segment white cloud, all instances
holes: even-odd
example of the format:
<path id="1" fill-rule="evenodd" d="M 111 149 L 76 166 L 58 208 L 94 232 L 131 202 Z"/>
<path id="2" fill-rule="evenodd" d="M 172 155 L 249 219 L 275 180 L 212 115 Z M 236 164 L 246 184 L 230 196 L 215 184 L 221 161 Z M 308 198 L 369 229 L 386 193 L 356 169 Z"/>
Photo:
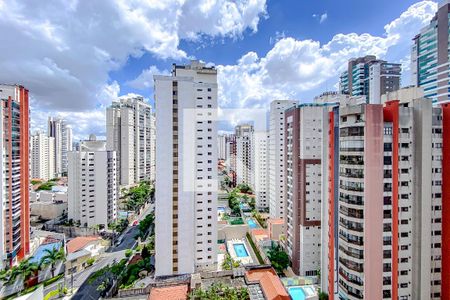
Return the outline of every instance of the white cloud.
<path id="1" fill-rule="evenodd" d="M 116 97 L 120 89 L 117 83 L 110 83 L 109 72 L 120 69 L 131 56 L 138 57 L 149 51 L 154 57 L 164 59 L 175 59 L 186 58 L 187 54 L 179 48 L 180 39 L 196 38 L 200 36 L 221 37 L 230 37 L 239 36 L 247 29 L 255 32 L 260 19 L 266 12 L 265 0 L 248 0 L 244 1 L 224 0 L 116 0 L 82 1 L 74 0 L 60 1 L 56 0 L 40 1 L 0 0 L 0 70 L 0 82 L 13 83 L 20 83 L 26 86 L 35 100 L 33 109 L 44 112 L 59 111 L 90 111 L 110 102 L 112 97 Z M 142 77 L 141 85 L 149 84 Z M 139 85 L 138 81 L 130 84 Z M 74 131 L 78 130 L 74 125 Z"/>
<path id="2" fill-rule="evenodd" d="M 323 92 L 326 87 L 334 87 L 338 79 L 339 74 L 343 71 L 349 58 L 372 54 L 391 61 L 409 63 L 407 58 L 410 54 L 411 40 L 432 17 L 437 9 L 437 4 L 431 1 L 423 1 L 413 5 L 396 19 L 385 26 L 385 34 L 381 36 L 375 36 L 368 34 L 360 34 L 352 33 L 335 35 L 330 41 L 324 44 L 311 40 L 299 40 L 289 37 L 279 39 L 265 56 L 260 57 L 254 52 L 250 52 L 242 56 L 235 65 L 224 65 L 218 66 L 219 74 L 219 99 L 221 107 L 253 107 L 258 108 L 267 107 L 269 102 L 275 99 L 297 99 L 301 101 L 310 102 L 314 96 Z M 405 67 L 404 72 L 407 79 L 409 67 Z"/>
<path id="3" fill-rule="evenodd" d="M 312 17 L 318 20 L 320 24 L 321 24 L 327 20 L 328 16 L 328 15 L 325 11 L 325 13 L 318 15 L 320 14 L 313 14 Z"/>
<path id="4" fill-rule="evenodd" d="M 155 66 L 151 66 L 147 69 L 144 69 L 139 76 L 132 80 L 127 82 L 126 84 L 134 88 L 142 90 L 148 90 L 152 88 L 153 88 L 153 75 L 170 75 L 170 72 L 166 70 L 160 70 Z"/>
<path id="5" fill-rule="evenodd" d="M 199 35 L 204 34 L 212 36 L 220 35 L 221 36 L 239 36 L 248 28 L 253 32 L 257 32 L 257 27 L 261 17 L 266 17 L 266 0 L 252 0 L 242 1 L 220 0 L 213 0 L 201 1 L 198 0 L 194 1 L 187 1 L 183 4 L 182 9 L 184 13 L 180 17 L 179 22 L 180 36 L 195 39 L 199 37 Z"/>

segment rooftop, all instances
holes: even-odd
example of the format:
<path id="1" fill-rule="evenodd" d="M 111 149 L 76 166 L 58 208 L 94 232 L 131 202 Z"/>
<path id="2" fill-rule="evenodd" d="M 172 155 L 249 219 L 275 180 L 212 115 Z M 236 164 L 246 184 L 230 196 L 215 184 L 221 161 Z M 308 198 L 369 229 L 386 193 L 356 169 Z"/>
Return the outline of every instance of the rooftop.
<path id="1" fill-rule="evenodd" d="M 266 299 L 271 300 L 289 300 L 291 299 L 278 276 L 272 267 L 262 267 L 248 270 L 245 275 L 246 282 L 250 284 L 254 283 L 254 284 L 258 283 L 260 285 Z"/>
<path id="2" fill-rule="evenodd" d="M 175 285 L 177 286 L 164 287 L 152 288 L 150 292 L 150 294 L 148 300 L 164 300 L 168 299 L 175 300 L 183 300 L 187 299 L 188 290 L 188 286 L 186 285 Z"/>
<path id="3" fill-rule="evenodd" d="M 72 253 L 80 250 L 84 248 L 89 244 L 92 242 L 101 240 L 101 238 L 97 236 L 91 236 L 87 237 L 77 237 L 71 240 L 67 243 L 67 249 L 68 253 Z"/>
<path id="4" fill-rule="evenodd" d="M 269 219 L 266 221 L 270 224 L 284 224 L 284 220 L 280 218 L 281 219 Z"/>

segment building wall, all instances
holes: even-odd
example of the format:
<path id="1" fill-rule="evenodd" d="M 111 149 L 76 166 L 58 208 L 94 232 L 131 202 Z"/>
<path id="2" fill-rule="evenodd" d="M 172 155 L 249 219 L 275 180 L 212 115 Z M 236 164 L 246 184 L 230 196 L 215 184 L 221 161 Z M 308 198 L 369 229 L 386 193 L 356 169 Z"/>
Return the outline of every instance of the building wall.
<path id="1" fill-rule="evenodd" d="M 97 149 L 91 148 L 86 144 L 89 142 L 82 142 L 80 150 L 69 152 L 68 197 L 68 218 L 81 223 L 82 227 L 89 227 L 97 225 L 101 225 L 106 226 L 117 218 L 117 207 L 118 187 L 116 179 L 116 159 L 115 152 L 102 149 Z"/>
<path id="2" fill-rule="evenodd" d="M 67 166 L 68 164 L 67 153 L 72 150 L 73 139 L 71 127 L 64 120 L 60 118 L 49 117 L 48 122 L 48 136 L 55 138 L 55 171 L 57 176 L 61 176 L 67 173 Z"/>
<path id="3" fill-rule="evenodd" d="M 285 117 L 284 113 L 286 109 L 295 106 L 296 101 L 290 100 L 275 100 L 271 102 L 270 109 L 269 140 L 269 212 L 271 218 L 285 218 L 285 178 L 284 170 L 285 158 L 284 123 Z"/>
<path id="4" fill-rule="evenodd" d="M 1 119 L 0 131 L 1 135 L 0 144 L 1 155 L 2 159 L 0 174 L 3 174 L 0 181 L 3 200 L 1 206 L 2 210 L 0 220 L 0 242 L 1 268 L 8 264 L 12 264 L 24 258 L 30 252 L 30 222 L 29 189 L 30 168 L 29 155 L 29 113 L 28 90 L 22 86 L 14 85 L 0 85 L 0 91 L 1 109 L 0 113 Z"/>
<path id="5" fill-rule="evenodd" d="M 53 137 L 48 137 L 46 134 L 40 133 L 31 136 L 30 143 L 31 172 L 31 178 L 39 178 L 44 180 L 48 180 L 54 178 L 56 173 L 54 168 L 55 164 L 55 160 L 54 151 L 55 141 Z"/>
<path id="6" fill-rule="evenodd" d="M 335 138 L 336 132 L 329 126 L 328 138 L 329 148 L 321 156 L 328 155 L 328 163 L 326 189 L 330 192 L 322 196 L 328 208 L 328 224 L 323 241 L 328 245 L 322 248 L 322 273 L 329 279 L 321 282 L 322 289 L 327 289 L 331 299 L 337 298 L 334 282 L 337 277 L 339 296 L 350 299 L 425 299 L 441 299 L 445 290 L 441 288 L 445 277 L 443 246 L 444 248 L 445 220 L 443 194 L 445 173 L 443 127 L 443 117 L 441 108 L 433 108 L 430 99 L 413 99 L 398 101 L 386 101 L 384 105 L 341 105 L 339 115 L 339 139 Z M 336 178 L 336 147 L 329 141 L 339 141 L 339 173 Z M 335 195 L 332 191 L 339 177 L 339 205 L 335 207 Z M 329 120 L 336 117 L 334 109 Z M 339 261 L 335 261 L 336 251 Z"/>
<path id="7" fill-rule="evenodd" d="M 322 169 L 321 165 L 322 139 L 322 125 L 327 116 L 328 109 L 327 105 L 311 104 L 307 104 L 287 110 L 285 114 L 286 173 L 286 249 L 291 259 L 293 271 L 298 275 L 307 276 L 316 275 L 320 265 L 320 247 L 321 193 Z"/>
<path id="8" fill-rule="evenodd" d="M 254 150 L 254 130 L 252 125 L 239 125 L 235 127 L 236 147 L 236 170 L 237 184 L 248 184 L 254 190 L 255 163 Z"/>
<path id="9" fill-rule="evenodd" d="M 212 68 L 205 68 L 203 64 L 194 61 L 189 66 L 174 66 L 173 76 L 155 76 L 155 97 L 157 118 L 156 171 L 156 271 L 156 276 L 191 273 L 197 270 L 215 268 L 217 261 L 217 136 L 216 118 L 217 114 L 217 71 Z"/>
<path id="10" fill-rule="evenodd" d="M 430 24 L 424 27 L 417 35 L 414 39 L 414 44 L 412 48 L 412 52 L 411 59 L 413 82 L 416 85 L 424 88 L 425 97 L 432 99 L 436 103 L 443 103 L 448 102 L 450 93 L 448 90 L 450 74 L 448 66 L 448 56 L 449 46 L 448 42 L 449 36 L 449 19 L 450 5 L 447 1 L 443 1 L 439 6 L 439 8 L 434 17 L 430 20 Z"/>
<path id="11" fill-rule="evenodd" d="M 121 185 L 129 186 L 145 180 L 153 180 L 152 169 L 154 173 L 154 160 L 155 122 L 151 106 L 140 96 L 125 96 L 120 98 L 107 108 L 107 119 L 106 123 L 107 131 L 107 149 L 117 153 L 117 163 L 120 176 L 119 180 Z"/>
<path id="12" fill-rule="evenodd" d="M 254 186 L 256 198 L 256 207 L 260 210 L 269 208 L 268 197 L 268 157 L 268 147 L 269 139 L 268 132 L 265 131 L 261 132 L 254 132 L 254 143 L 255 181 L 255 186 Z"/>

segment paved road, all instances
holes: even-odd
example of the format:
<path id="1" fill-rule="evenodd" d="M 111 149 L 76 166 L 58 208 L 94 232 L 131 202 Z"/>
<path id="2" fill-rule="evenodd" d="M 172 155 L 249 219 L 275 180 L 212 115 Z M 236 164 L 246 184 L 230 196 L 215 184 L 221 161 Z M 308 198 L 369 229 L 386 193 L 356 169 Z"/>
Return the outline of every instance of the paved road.
<path id="1" fill-rule="evenodd" d="M 94 265 L 80 272 L 73 275 L 73 287 L 76 291 L 76 292 L 72 299 L 77 300 L 92 299 L 96 300 L 100 298 L 100 292 L 96 290 L 98 285 L 107 277 L 111 277 L 113 274 L 105 274 L 90 284 L 86 281 L 91 274 L 103 268 L 108 265 L 112 265 L 114 262 L 118 262 L 123 258 L 125 258 L 125 250 L 130 249 L 135 247 L 137 242 L 134 237 L 138 234 L 138 226 L 131 226 L 126 229 L 119 238 L 123 241 L 120 244 L 109 248 L 105 253 L 100 256 Z M 140 221 L 154 209 L 154 204 L 149 204 L 137 219 Z M 44 295 L 57 288 L 59 284 L 63 283 L 65 279 L 62 279 L 45 288 Z M 72 277 L 70 276 L 65 277 L 67 287 L 72 287 Z"/>

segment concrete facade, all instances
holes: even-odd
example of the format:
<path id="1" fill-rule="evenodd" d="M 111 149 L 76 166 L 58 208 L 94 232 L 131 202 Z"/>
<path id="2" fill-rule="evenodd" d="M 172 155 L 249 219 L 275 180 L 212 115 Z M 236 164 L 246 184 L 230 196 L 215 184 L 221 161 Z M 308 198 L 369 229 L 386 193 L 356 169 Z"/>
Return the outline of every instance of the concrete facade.
<path id="1" fill-rule="evenodd" d="M 297 275 L 306 276 L 315 276 L 320 268 L 320 251 L 321 245 L 320 241 L 321 231 L 321 194 L 322 170 L 321 161 L 323 121 L 327 119 L 328 104 L 303 104 L 287 110 L 285 114 L 285 142 L 286 172 L 286 191 L 285 195 L 286 203 L 286 234 L 285 248 L 291 260 L 293 270 Z"/>
<path id="2" fill-rule="evenodd" d="M 45 134 L 38 132 L 30 137 L 30 149 L 31 171 L 31 178 L 34 178 L 46 180 L 46 181 L 55 177 L 56 173 L 55 164 L 55 139 L 52 137 L 50 137 Z"/>
<path id="3" fill-rule="evenodd" d="M 256 198 L 256 206 L 258 210 L 267 210 L 269 207 L 268 195 L 269 165 L 268 155 L 269 141 L 269 137 L 268 132 L 264 131 L 254 132 L 254 164 L 255 168 L 254 173 L 255 180 L 254 181 L 254 191 Z"/>
<path id="4" fill-rule="evenodd" d="M 106 151 L 106 141 L 96 141 L 95 136 L 91 136 L 89 140 L 80 142 L 80 150 L 69 152 L 68 193 L 68 218 L 80 223 L 81 227 L 90 227 L 98 225 L 106 226 L 117 219 L 117 207 L 118 191 L 116 161 L 116 155 L 114 151 Z"/>
<path id="5" fill-rule="evenodd" d="M 30 253 L 30 218 L 29 195 L 30 180 L 29 145 L 29 107 L 28 90 L 22 86 L 16 85 L 0 85 L 0 190 L 2 200 L 0 204 L 0 268 L 2 269 L 7 265 L 13 265 Z"/>
<path id="6" fill-rule="evenodd" d="M 119 184 L 126 186 L 133 185 L 145 180 L 149 181 L 153 178 L 152 171 L 155 165 L 155 156 L 153 156 L 155 147 L 155 121 L 151 106 L 145 102 L 143 96 L 123 96 L 106 109 L 106 113 L 107 117 L 106 121 L 107 135 L 107 150 L 116 152 L 117 162 L 117 166 L 119 177 Z"/>
<path id="7" fill-rule="evenodd" d="M 67 174 L 68 169 L 68 152 L 73 150 L 73 138 L 72 131 L 71 127 L 67 124 L 65 120 L 60 118 L 48 117 L 48 136 L 54 138 L 55 142 L 55 166 L 56 176 L 61 176 Z"/>
<path id="8" fill-rule="evenodd" d="M 217 167 L 218 163 L 217 150 L 217 70 L 213 67 L 208 67 L 197 61 L 193 61 L 188 65 L 173 65 L 172 76 L 154 76 L 155 86 L 155 98 L 157 119 L 156 124 L 157 131 L 156 156 L 156 219 L 155 224 L 156 276 L 192 273 L 201 270 L 217 268 L 217 197 L 218 183 Z"/>
<path id="9" fill-rule="evenodd" d="M 236 151 L 236 184 L 248 184 L 254 190 L 255 171 L 254 140 L 254 130 L 253 126 L 248 124 L 240 125 L 235 127 Z"/>
<path id="10" fill-rule="evenodd" d="M 269 187 L 269 212 L 271 218 L 285 218 L 285 169 L 285 145 L 284 132 L 285 110 L 296 105 L 297 102 L 293 100 L 273 100 L 270 105 L 270 109 L 269 140 L 269 179 L 268 183 Z"/>
<path id="11" fill-rule="evenodd" d="M 367 104 L 343 105 L 330 111 L 328 121 L 327 149 L 322 152 L 322 158 L 327 160 L 328 168 L 322 168 L 326 179 L 321 190 L 329 192 L 322 195 L 322 221 L 328 224 L 322 228 L 323 241 L 322 254 L 322 289 L 327 291 L 331 299 L 343 298 L 348 299 L 445 299 L 443 285 L 446 275 L 444 261 L 446 257 L 443 251 L 445 236 L 445 204 L 443 200 L 446 167 L 443 163 L 445 108 L 432 108 L 431 100 L 411 98 L 408 102 L 405 95 L 401 101 L 386 101 L 384 106 Z"/>

